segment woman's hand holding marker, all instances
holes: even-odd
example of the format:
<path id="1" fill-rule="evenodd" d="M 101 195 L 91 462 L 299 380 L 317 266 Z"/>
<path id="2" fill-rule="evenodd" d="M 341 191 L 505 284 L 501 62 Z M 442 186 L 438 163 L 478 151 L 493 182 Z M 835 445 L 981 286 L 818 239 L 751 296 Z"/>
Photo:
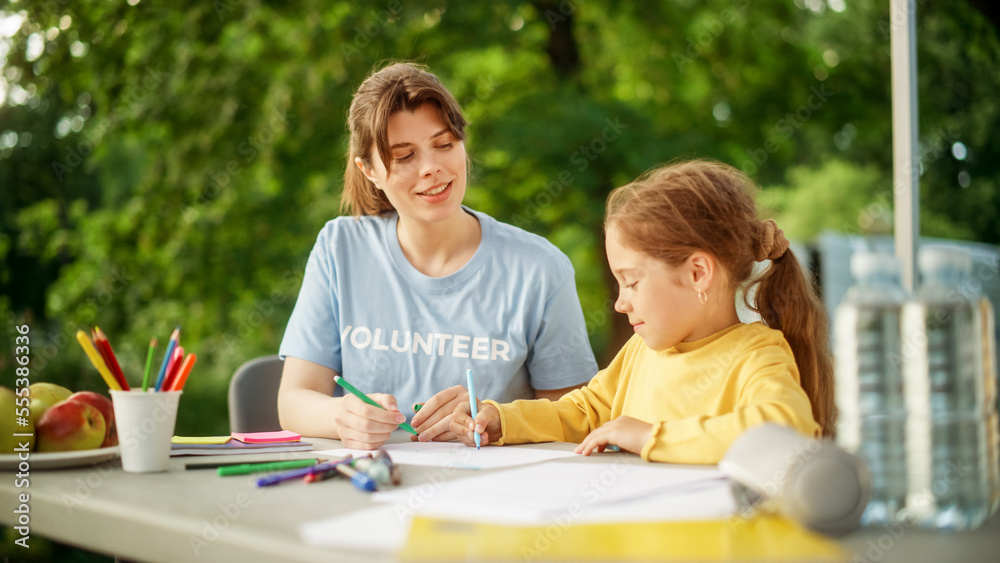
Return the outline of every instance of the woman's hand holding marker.
<path id="1" fill-rule="evenodd" d="M 477 400 L 478 413 L 474 421 L 471 415 L 471 407 L 469 401 L 466 401 L 455 408 L 451 423 L 451 431 L 456 435 L 457 439 L 467 446 L 475 447 L 474 433 L 481 433 L 481 443 L 486 446 L 503 438 L 499 412 L 494 405 Z"/>
<path id="2" fill-rule="evenodd" d="M 405 416 L 398 411 L 395 398 L 389 394 L 372 393 L 367 396 L 385 408 L 380 408 L 366 403 L 352 394 L 348 394 L 335 400 L 343 401 L 344 408 L 334 410 L 334 417 L 339 429 L 339 437 L 346 448 L 365 450 L 374 450 L 384 444 L 400 423 L 405 422 Z"/>
<path id="3" fill-rule="evenodd" d="M 419 435 L 419 441 L 449 441 L 455 439 L 456 435 L 451 429 L 452 414 L 457 406 L 462 403 L 468 404 L 468 392 L 462 385 L 455 385 L 437 393 L 425 402 L 419 405 L 419 409 L 413 409 L 417 413 L 412 419 L 412 426 L 418 431 Z M 414 436 L 410 439 L 417 441 L 418 437 Z"/>

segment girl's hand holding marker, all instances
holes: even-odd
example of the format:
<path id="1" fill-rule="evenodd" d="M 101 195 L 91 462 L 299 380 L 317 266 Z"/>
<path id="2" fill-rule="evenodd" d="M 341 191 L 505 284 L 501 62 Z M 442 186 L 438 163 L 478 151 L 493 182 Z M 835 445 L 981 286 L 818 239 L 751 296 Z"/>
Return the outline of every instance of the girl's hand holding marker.
<path id="1" fill-rule="evenodd" d="M 451 429 L 464 445 L 472 447 L 476 446 L 475 437 L 476 432 L 481 435 L 481 444 L 486 445 L 499 441 L 502 437 L 502 431 L 498 409 L 494 405 L 477 400 L 477 415 L 474 420 L 471 416 L 471 405 L 467 402 L 456 407 L 451 424 Z"/>

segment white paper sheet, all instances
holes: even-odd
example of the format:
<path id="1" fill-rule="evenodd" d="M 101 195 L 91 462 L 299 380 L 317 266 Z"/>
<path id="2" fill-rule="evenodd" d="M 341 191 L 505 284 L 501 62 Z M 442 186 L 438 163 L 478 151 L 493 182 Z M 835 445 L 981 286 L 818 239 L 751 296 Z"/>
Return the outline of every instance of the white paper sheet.
<path id="1" fill-rule="evenodd" d="M 395 553 L 405 545 L 413 514 L 512 525 L 561 525 L 630 522 L 685 521 L 726 518 L 737 512 L 728 482 L 717 470 L 616 464 L 545 464 L 528 468 L 541 471 L 510 470 L 439 484 L 433 483 L 377 494 L 375 498 L 385 504 L 339 516 L 300 525 L 300 534 L 306 543 L 327 547 L 387 553 Z M 508 486 L 513 483 L 524 487 L 493 491 L 500 494 L 483 494 L 482 486 Z M 532 496 L 541 490 L 546 494 L 536 502 Z"/>
<path id="2" fill-rule="evenodd" d="M 635 501 L 606 505 L 596 505 L 582 511 L 576 522 L 581 523 L 650 522 L 709 520 L 725 519 L 737 513 L 737 506 L 732 494 L 729 480 L 719 479 L 692 483 L 683 488 L 649 496 Z"/>
<path id="3" fill-rule="evenodd" d="M 388 452 L 394 463 L 413 465 L 456 468 L 461 469 L 493 469 L 541 462 L 579 455 L 569 451 L 528 448 L 484 447 L 478 450 L 473 447 L 468 447 L 456 442 L 410 442 L 383 445 L 381 449 Z M 368 455 L 372 451 L 345 449 L 319 451 L 315 454 L 342 457 L 351 454 L 356 457 Z"/>
<path id="4" fill-rule="evenodd" d="M 347 514 L 302 524 L 299 529 L 303 541 L 308 544 L 334 548 L 393 553 L 401 549 L 405 544 L 410 528 L 411 516 L 406 512 L 397 513 L 396 507 L 391 505 L 382 505 L 351 512 Z"/>
<path id="5" fill-rule="evenodd" d="M 514 525 L 528 525 L 548 522 L 557 519 L 574 520 L 597 509 L 648 500 L 658 496 L 692 491 L 707 482 L 724 482 L 724 475 L 716 469 L 685 468 L 617 463 L 587 463 L 583 464 L 546 463 L 440 483 L 428 483 L 418 486 L 375 493 L 372 500 L 403 506 L 406 510 L 439 517 Z M 682 519 L 691 507 L 676 506 L 676 512 Z M 616 515 L 616 511 L 608 511 L 609 517 Z"/>

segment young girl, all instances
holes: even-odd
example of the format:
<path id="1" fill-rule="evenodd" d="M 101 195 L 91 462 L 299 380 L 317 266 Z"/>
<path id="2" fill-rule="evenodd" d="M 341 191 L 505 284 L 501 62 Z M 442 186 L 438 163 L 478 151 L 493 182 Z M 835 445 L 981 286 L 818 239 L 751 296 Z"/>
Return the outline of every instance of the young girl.
<path id="1" fill-rule="evenodd" d="M 609 195 L 605 225 L 608 262 L 621 289 L 615 309 L 627 315 L 635 333 L 609 366 L 594 377 L 588 385 L 557 400 L 522 400 L 507 404 L 484 401 L 474 422 L 469 416 L 469 404 L 457 406 L 451 427 L 465 445 L 473 444 L 473 432 L 482 433 L 482 443 L 503 444 L 552 441 L 578 442 L 575 452 L 587 455 L 613 444 L 653 462 L 716 464 L 736 437 L 751 426 L 767 421 L 785 424 L 808 436 L 831 435 L 834 427 L 832 368 L 827 349 L 827 317 L 781 230 L 771 220 L 761 221 L 755 211 L 753 184 L 742 172 L 717 162 L 693 161 L 662 167 Z M 737 317 L 735 294 L 747 282 L 757 289 L 751 306 L 764 321 L 744 325 Z M 750 282 L 754 261 L 771 260 L 769 270 Z"/>
<path id="2" fill-rule="evenodd" d="M 467 188 L 466 121 L 455 98 L 434 75 L 411 63 L 396 63 L 372 73 L 356 91 L 348 115 L 350 137 L 341 207 L 355 216 L 330 220 L 320 232 L 307 264 L 301 289 L 278 353 L 285 359 L 278 399 L 281 426 L 308 436 L 340 438 L 348 448 L 376 449 L 408 418 L 423 440 L 451 440 L 450 420 L 456 404 L 469 402 L 463 383 L 467 368 L 474 367 L 489 395 L 508 401 L 527 398 L 558 398 L 566 391 L 580 387 L 597 371 L 576 291 L 573 268 L 568 258 L 548 241 L 461 205 Z M 380 404 L 382 409 L 335 390 L 334 376 L 339 374 Z M 418 414 L 409 410 L 422 404 Z"/>

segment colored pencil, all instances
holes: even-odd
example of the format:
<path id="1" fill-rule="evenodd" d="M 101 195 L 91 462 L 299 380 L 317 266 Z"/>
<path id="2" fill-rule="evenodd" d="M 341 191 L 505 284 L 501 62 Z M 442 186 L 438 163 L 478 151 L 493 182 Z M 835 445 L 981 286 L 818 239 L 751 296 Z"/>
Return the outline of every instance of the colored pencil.
<path id="1" fill-rule="evenodd" d="M 131 390 L 117 360 L 112 347 L 108 338 L 99 327 L 95 327 L 96 332 L 106 353 L 106 362 L 108 362 L 108 366 L 123 390 L 127 391 Z"/>
<path id="2" fill-rule="evenodd" d="M 166 375 L 168 364 L 173 354 L 174 349 L 179 345 L 179 327 L 176 327 L 172 333 L 169 341 L 162 361 L 157 379 L 154 387 L 156 391 L 160 391 Z"/>
<path id="3" fill-rule="evenodd" d="M 175 380 L 184 357 L 184 348 L 181 346 L 177 346 L 174 351 L 167 367 L 167 372 L 160 390 L 167 391 L 171 390 L 172 385 Z"/>
<path id="4" fill-rule="evenodd" d="M 187 379 L 197 359 L 196 354 L 191 353 L 186 355 L 182 364 L 179 369 L 179 372 L 177 376 L 172 382 L 171 387 L 166 390 L 173 391 L 182 391 Z"/>
<path id="5" fill-rule="evenodd" d="M 142 389 L 144 393 L 148 390 L 149 374 L 154 353 L 157 344 L 157 340 L 154 336 L 150 342 L 149 348 L 148 350 L 146 363 L 142 381 Z"/>
<path id="6" fill-rule="evenodd" d="M 76 337 L 82 348 L 109 388 L 113 390 L 122 390 L 119 384 L 105 364 L 99 353 L 86 333 L 82 330 L 78 330 Z"/>
<path id="7" fill-rule="evenodd" d="M 114 375 L 110 360 L 105 349 L 102 345 L 99 337 L 96 328 L 91 328 L 89 336 L 95 348 L 101 357 L 109 371 Z"/>

